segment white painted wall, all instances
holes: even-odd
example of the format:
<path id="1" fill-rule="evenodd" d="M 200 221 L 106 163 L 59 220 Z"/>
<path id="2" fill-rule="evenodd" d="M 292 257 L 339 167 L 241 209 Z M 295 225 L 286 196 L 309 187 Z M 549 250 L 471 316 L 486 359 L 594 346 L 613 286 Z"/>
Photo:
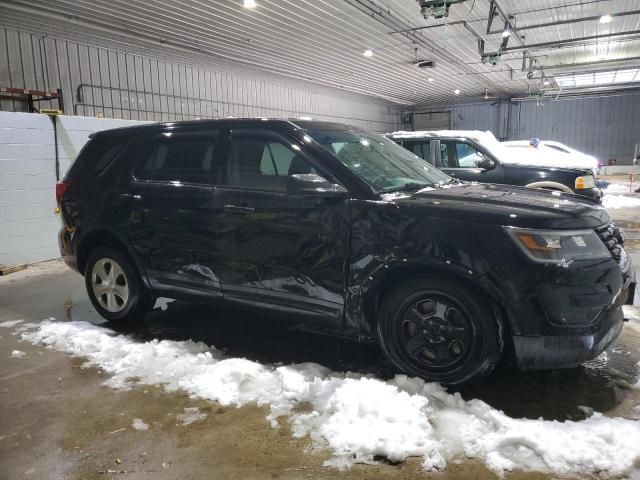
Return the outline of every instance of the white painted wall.
<path id="1" fill-rule="evenodd" d="M 56 181 L 55 176 L 54 138 L 51 120 L 45 115 L 20 113 L 0 112 L 0 263 L 9 266 L 43 260 L 56 257 L 56 233 L 60 222 L 53 212 L 55 205 L 54 190 Z"/>
<path id="2" fill-rule="evenodd" d="M 60 228 L 60 220 L 54 212 L 55 204 L 55 154 L 53 124 L 46 115 L 0 111 L 0 263 L 9 266 L 38 262 L 58 257 L 57 234 Z M 111 128 L 148 122 L 124 120 L 101 119 L 88 117 L 60 116 L 58 120 L 58 130 L 60 169 L 62 177 L 87 140 L 90 133 Z"/>

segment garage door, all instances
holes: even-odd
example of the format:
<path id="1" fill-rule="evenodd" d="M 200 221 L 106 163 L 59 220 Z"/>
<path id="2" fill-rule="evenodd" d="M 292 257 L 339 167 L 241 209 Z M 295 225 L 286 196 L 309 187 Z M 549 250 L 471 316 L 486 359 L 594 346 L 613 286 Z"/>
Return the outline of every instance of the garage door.
<path id="1" fill-rule="evenodd" d="M 451 121 L 451 112 L 447 111 L 445 112 L 438 112 L 416 113 L 413 116 L 413 127 L 415 131 L 424 130 L 445 130 L 450 129 Z"/>

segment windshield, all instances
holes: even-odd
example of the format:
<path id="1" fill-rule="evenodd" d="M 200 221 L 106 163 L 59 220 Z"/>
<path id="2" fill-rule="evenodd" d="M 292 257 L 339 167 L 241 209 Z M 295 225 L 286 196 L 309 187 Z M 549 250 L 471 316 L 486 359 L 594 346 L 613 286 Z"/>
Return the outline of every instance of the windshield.
<path id="1" fill-rule="evenodd" d="M 441 185 L 452 181 L 451 177 L 438 170 L 422 159 L 390 140 L 380 135 L 362 131 L 330 130 L 307 130 L 306 133 L 336 157 L 353 172 L 380 192 L 388 192 L 408 188 L 418 188 Z"/>

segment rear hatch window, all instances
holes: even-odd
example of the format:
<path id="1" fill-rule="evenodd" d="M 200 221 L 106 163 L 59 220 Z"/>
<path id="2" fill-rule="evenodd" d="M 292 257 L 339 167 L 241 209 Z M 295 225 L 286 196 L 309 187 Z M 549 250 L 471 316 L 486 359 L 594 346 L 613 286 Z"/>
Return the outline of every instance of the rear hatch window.
<path id="1" fill-rule="evenodd" d="M 131 137 L 125 136 L 101 135 L 93 138 L 84 146 L 77 158 L 68 171 L 67 176 L 77 178 L 97 177 L 109 167 L 118 157 L 129 143 Z"/>

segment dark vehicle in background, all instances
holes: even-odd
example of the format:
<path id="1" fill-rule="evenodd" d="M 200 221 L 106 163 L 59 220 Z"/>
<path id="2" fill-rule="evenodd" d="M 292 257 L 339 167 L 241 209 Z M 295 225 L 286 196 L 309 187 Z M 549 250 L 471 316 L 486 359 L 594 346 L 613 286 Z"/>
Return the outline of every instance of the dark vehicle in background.
<path id="1" fill-rule="evenodd" d="M 563 167 L 552 164 L 552 158 L 547 165 L 542 160 L 545 155 L 540 155 L 532 148 L 530 152 L 524 149 L 509 149 L 503 145 L 489 132 L 473 131 L 454 131 L 395 132 L 387 136 L 413 153 L 451 176 L 461 180 L 513 185 L 579 194 L 597 200 L 601 200 L 602 192 L 596 185 L 592 170 L 588 168 Z"/>
<path id="2" fill-rule="evenodd" d="M 603 207 L 591 200 L 539 190 L 489 184 L 460 183 L 384 137 L 339 124 L 308 121 L 231 119 L 157 124 L 110 130 L 94 134 L 56 190 L 63 225 L 59 238 L 62 256 L 69 266 L 84 275 L 88 293 L 97 311 L 109 321 L 136 321 L 150 309 L 156 295 L 197 302 L 217 300 L 293 319 L 320 331 L 379 343 L 390 362 L 406 373 L 450 385 L 476 381 L 491 372 L 504 352 L 514 353 L 520 368 L 572 367 L 597 355 L 618 336 L 623 323 L 622 304 L 632 299 L 634 284 L 622 236 Z"/>

